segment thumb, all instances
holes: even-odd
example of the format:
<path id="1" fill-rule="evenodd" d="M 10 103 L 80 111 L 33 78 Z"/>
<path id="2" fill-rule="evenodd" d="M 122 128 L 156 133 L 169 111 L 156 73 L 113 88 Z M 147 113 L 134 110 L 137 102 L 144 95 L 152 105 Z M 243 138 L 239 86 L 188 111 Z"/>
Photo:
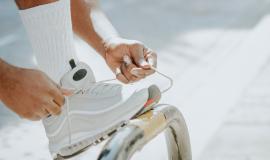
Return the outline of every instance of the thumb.
<path id="1" fill-rule="evenodd" d="M 50 79 L 49 79 L 52 83 L 53 85 L 59 89 L 62 94 L 62 95 L 67 96 L 71 96 L 74 92 L 74 90 L 70 89 L 63 88 L 52 80 Z"/>
<path id="2" fill-rule="evenodd" d="M 65 96 L 71 96 L 74 92 L 74 91 L 70 89 L 60 88 L 61 93 Z"/>
<path id="3" fill-rule="evenodd" d="M 150 67 L 149 63 L 147 63 L 146 59 L 144 57 L 144 49 L 143 45 L 138 45 L 140 46 L 132 47 L 133 48 L 129 51 L 131 51 L 132 60 L 133 58 L 136 64 L 137 65 L 142 68 L 145 69 L 149 69 Z"/>

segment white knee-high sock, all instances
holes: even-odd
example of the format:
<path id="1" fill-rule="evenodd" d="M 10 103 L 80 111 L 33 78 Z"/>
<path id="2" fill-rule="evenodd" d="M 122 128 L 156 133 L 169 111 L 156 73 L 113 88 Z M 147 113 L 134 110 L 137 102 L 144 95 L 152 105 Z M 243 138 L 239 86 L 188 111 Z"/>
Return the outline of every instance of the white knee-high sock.
<path id="1" fill-rule="evenodd" d="M 69 63 L 70 59 L 76 59 L 75 49 L 73 37 L 72 25 L 71 21 L 70 0 L 62 0 L 55 2 L 51 3 L 20 11 L 20 15 L 29 37 L 33 50 L 34 54 L 36 57 L 39 68 L 44 72 L 51 78 L 58 83 L 63 74 L 70 69 Z"/>

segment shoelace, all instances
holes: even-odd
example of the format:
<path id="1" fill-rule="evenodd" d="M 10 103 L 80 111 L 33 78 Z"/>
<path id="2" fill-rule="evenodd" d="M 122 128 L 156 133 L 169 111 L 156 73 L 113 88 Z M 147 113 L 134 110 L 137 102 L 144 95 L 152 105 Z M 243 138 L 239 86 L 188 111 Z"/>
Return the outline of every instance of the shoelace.
<path id="1" fill-rule="evenodd" d="M 168 91 L 172 88 L 174 83 L 173 79 L 169 76 L 157 70 L 156 68 L 152 67 L 150 68 L 152 69 L 157 73 L 165 78 L 169 81 L 169 83 L 168 87 L 162 90 L 161 92 L 162 94 L 167 92 Z"/>
<path id="2" fill-rule="evenodd" d="M 165 89 L 161 90 L 161 92 L 162 94 L 167 92 L 168 91 L 172 88 L 174 83 L 173 79 L 169 76 L 163 73 L 158 70 L 156 69 L 158 68 L 152 67 L 150 68 L 152 69 L 157 73 L 168 80 L 169 82 L 168 88 L 167 86 Z M 118 80 L 115 78 L 111 78 L 113 79 L 107 79 L 96 82 L 97 83 L 103 83 Z"/>
<path id="3" fill-rule="evenodd" d="M 155 68 L 153 67 L 150 68 L 152 69 L 157 73 L 168 80 L 169 82 L 168 88 L 167 86 L 165 89 L 161 90 L 162 95 L 163 94 L 170 90 L 173 86 L 174 82 L 172 78 L 169 76 L 161 72 Z M 114 78 L 109 79 L 101 80 L 97 82 L 94 83 L 97 84 L 108 82 L 115 81 L 118 79 Z M 84 93 L 90 89 L 91 88 L 87 88 L 85 89 L 75 90 L 73 95 L 78 93 L 80 92 Z"/>

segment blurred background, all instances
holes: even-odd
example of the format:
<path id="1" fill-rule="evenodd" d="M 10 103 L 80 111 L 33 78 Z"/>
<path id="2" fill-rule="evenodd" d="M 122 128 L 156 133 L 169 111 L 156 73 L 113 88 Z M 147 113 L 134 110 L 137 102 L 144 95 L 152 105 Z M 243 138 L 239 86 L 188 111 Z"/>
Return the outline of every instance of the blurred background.
<path id="1" fill-rule="evenodd" d="M 116 28 L 124 37 L 142 41 L 147 45 L 157 51 L 159 57 L 158 66 L 159 70 L 173 77 L 175 85 L 169 92 L 163 95 L 162 102 L 174 105 L 182 112 L 186 119 L 190 133 L 193 155 L 194 159 L 215 160 L 270 160 L 270 39 L 270 0 L 154 0 L 112 0 L 108 1 L 102 0 L 100 4 Z M 20 119 L 0 103 L 0 160 L 49 160 L 50 156 L 47 147 L 47 141 L 44 131 L 40 122 L 31 122 Z M 0 57 L 12 64 L 23 67 L 35 68 L 35 61 L 23 27 L 20 20 L 16 6 L 12 0 L 0 0 Z M 79 58 L 91 65 L 99 79 L 111 78 L 113 76 L 100 57 L 96 55 L 92 49 L 83 42 L 76 38 L 76 45 Z M 160 135 L 133 157 L 138 160 L 152 159 L 161 160 L 167 159 L 167 154 L 164 137 Z M 95 159 L 102 145 L 91 148 L 86 159 Z M 155 74 L 156 83 L 162 87 L 168 82 Z"/>

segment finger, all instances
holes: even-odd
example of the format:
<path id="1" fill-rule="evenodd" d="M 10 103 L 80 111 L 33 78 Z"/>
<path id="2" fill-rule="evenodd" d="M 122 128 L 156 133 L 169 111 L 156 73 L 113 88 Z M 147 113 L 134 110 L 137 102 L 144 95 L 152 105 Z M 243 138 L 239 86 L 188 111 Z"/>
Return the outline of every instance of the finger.
<path id="1" fill-rule="evenodd" d="M 66 96 L 70 96 L 75 92 L 72 90 L 68 89 L 60 88 L 60 93 L 61 91 L 62 95 Z"/>
<path id="2" fill-rule="evenodd" d="M 144 53 L 147 61 L 152 67 L 156 68 L 157 66 L 157 54 L 151 50 L 149 50 Z"/>
<path id="3" fill-rule="evenodd" d="M 141 80 L 142 79 L 144 78 L 139 78 L 135 76 L 132 76 L 130 83 L 133 83 Z"/>
<path id="4" fill-rule="evenodd" d="M 123 62 L 120 67 L 120 69 L 123 76 L 124 74 L 124 76 L 128 81 L 132 81 L 131 80 L 132 75 L 127 73 L 127 70 L 125 66 L 126 66 Z"/>
<path id="5" fill-rule="evenodd" d="M 150 68 L 150 66 L 147 62 L 144 56 L 144 46 L 141 44 L 138 43 L 134 44 L 132 47 L 131 45 L 130 52 L 131 58 L 135 61 L 136 65 L 142 68 L 146 69 Z"/>
<path id="6" fill-rule="evenodd" d="M 47 103 L 44 107 L 45 107 L 45 109 L 50 113 L 48 114 L 55 115 L 59 115 L 61 111 L 61 107 L 56 103 L 52 100 L 48 102 Z"/>
<path id="7" fill-rule="evenodd" d="M 130 72 L 134 75 L 138 76 L 136 77 L 144 78 L 149 75 L 150 75 L 154 73 L 154 70 L 150 69 L 145 69 L 137 68 L 133 68 Z"/>
<path id="8" fill-rule="evenodd" d="M 151 49 L 147 49 L 146 51 L 145 49 L 144 56 L 146 57 L 147 61 L 151 66 L 150 72 L 148 72 L 148 75 L 150 75 L 154 73 L 155 73 L 155 69 L 157 66 L 157 54 L 153 51 Z"/>
<path id="9" fill-rule="evenodd" d="M 37 115 L 42 118 L 45 118 L 49 116 L 51 114 L 45 109 L 41 109 L 38 113 L 37 111 Z"/>
<path id="10" fill-rule="evenodd" d="M 116 73 L 116 79 L 117 79 L 122 82 L 126 84 L 129 83 L 128 79 L 122 74 L 120 68 L 116 68 L 115 75 Z"/>
<path id="11" fill-rule="evenodd" d="M 137 67 L 133 64 L 128 64 L 130 65 L 125 64 L 123 65 L 122 66 L 122 70 L 124 71 L 122 71 L 126 78 L 127 77 L 130 83 L 131 82 L 135 82 L 140 80 L 141 79 L 143 78 L 141 77 L 137 77 L 139 76 L 133 75 L 130 71 L 131 69 Z"/>
<path id="12" fill-rule="evenodd" d="M 65 101 L 64 99 L 64 95 L 66 95 L 62 93 L 62 88 L 58 84 L 51 80 L 52 84 L 51 82 L 52 85 L 50 89 L 49 90 L 49 94 L 52 96 L 54 100 L 59 106 L 63 106 Z"/>
<path id="13" fill-rule="evenodd" d="M 125 67 L 124 65 L 125 68 L 126 66 L 127 71 L 134 76 L 136 76 L 133 78 L 137 79 L 135 78 L 144 78 L 145 76 L 145 74 L 142 68 L 138 68 L 135 64 L 133 64 L 129 56 L 125 55 L 127 56 L 124 56 Z"/>
<path id="14" fill-rule="evenodd" d="M 116 77 L 118 80 L 126 84 L 130 83 L 129 82 L 129 80 L 122 74 L 118 74 Z"/>
<path id="15" fill-rule="evenodd" d="M 128 67 L 133 68 L 136 66 L 133 64 L 131 64 L 127 65 L 123 63 L 121 66 L 121 71 L 124 76 L 130 81 L 128 82 L 134 82 L 140 80 L 140 78 L 135 76 L 132 74 L 131 73 L 129 69 L 128 68 Z"/>
<path id="16" fill-rule="evenodd" d="M 65 99 L 64 101 L 64 95 L 62 93 L 61 89 L 55 88 L 56 87 L 52 88 L 51 88 L 49 92 L 49 93 L 52 97 L 52 98 L 55 102 L 56 103 L 60 106 L 63 106 L 64 104 Z"/>

